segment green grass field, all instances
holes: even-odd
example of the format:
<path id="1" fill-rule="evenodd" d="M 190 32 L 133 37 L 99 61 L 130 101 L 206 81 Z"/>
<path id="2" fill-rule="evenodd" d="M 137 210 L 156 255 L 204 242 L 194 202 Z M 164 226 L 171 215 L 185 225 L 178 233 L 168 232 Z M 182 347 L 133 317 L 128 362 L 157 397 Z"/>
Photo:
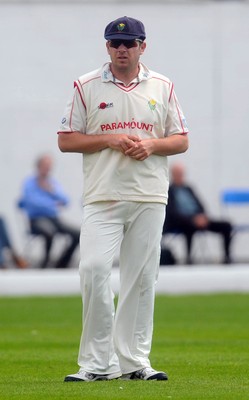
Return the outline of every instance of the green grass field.
<path id="1" fill-rule="evenodd" d="M 161 296 L 156 297 L 154 338 L 151 359 L 154 368 L 167 371 L 169 378 L 168 382 L 121 381 L 80 383 L 76 382 L 63 383 L 65 374 L 76 372 L 78 368 L 76 364 L 81 326 L 81 299 L 77 297 L 46 297 L 0 298 L 0 399 L 42 399 L 46 400 L 67 399 L 152 399 L 192 400 L 213 399 L 237 400 L 249 399 L 249 294 L 223 294 L 225 295 Z"/>

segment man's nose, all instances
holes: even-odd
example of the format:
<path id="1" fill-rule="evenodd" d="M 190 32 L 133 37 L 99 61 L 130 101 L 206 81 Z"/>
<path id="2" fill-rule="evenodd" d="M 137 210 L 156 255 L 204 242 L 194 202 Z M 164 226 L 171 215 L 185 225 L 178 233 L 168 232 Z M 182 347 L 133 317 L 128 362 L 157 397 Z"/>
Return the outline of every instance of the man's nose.
<path id="1" fill-rule="evenodd" d="M 122 42 L 118 48 L 119 51 L 127 51 L 127 48 Z"/>

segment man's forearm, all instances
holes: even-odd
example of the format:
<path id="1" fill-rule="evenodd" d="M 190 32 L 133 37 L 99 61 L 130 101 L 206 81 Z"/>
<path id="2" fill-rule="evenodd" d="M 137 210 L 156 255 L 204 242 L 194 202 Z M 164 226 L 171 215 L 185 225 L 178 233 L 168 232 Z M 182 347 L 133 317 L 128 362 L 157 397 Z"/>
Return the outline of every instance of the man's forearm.
<path id="1" fill-rule="evenodd" d="M 161 139 L 155 139 L 154 143 L 154 147 L 153 154 L 161 155 L 164 156 L 168 156 L 178 154 L 185 152 L 188 148 L 188 136 L 185 134 L 177 134 Z"/>
<path id="2" fill-rule="evenodd" d="M 109 148 L 119 151 L 123 153 L 128 149 L 136 146 L 136 143 L 140 141 L 139 137 L 131 135 L 123 134 L 92 134 L 94 135 L 87 134 L 83 134 L 79 132 L 74 132 L 66 133 L 60 132 L 58 139 L 58 146 L 62 152 L 92 153 L 100 151 Z"/>
<path id="3" fill-rule="evenodd" d="M 108 135 L 90 135 L 82 134 L 78 132 L 73 132 L 69 133 L 59 133 L 58 138 L 58 145 L 61 151 L 64 152 L 89 153 L 93 153 L 102 150 L 108 147 Z"/>
<path id="4" fill-rule="evenodd" d="M 125 151 L 125 155 L 130 156 L 130 157 L 139 161 L 143 161 L 151 155 L 153 154 L 161 156 L 168 156 L 177 154 L 185 152 L 188 148 L 188 139 L 187 135 L 180 134 L 176 134 L 171 136 L 163 138 L 151 139 L 145 139 L 138 143 L 135 148 L 131 148 Z"/>

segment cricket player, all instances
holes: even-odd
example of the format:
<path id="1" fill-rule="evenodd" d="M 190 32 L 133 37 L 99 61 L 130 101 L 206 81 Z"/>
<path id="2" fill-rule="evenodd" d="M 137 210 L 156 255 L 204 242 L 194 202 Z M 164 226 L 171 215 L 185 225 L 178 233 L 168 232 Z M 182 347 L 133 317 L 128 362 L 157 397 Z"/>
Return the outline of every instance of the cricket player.
<path id="1" fill-rule="evenodd" d="M 167 201 L 168 185 L 168 175 L 167 156 L 185 152 L 188 147 L 187 126 L 172 83 L 167 77 L 150 70 L 139 61 L 146 48 L 144 24 L 140 21 L 126 16 L 109 23 L 105 30 L 106 48 L 111 60 L 98 69 L 82 76 L 74 83 L 74 93 L 66 108 L 59 131 L 58 144 L 62 152 L 83 153 L 84 194 L 84 220 L 82 225 L 80 242 L 81 246 L 80 276 L 83 304 L 83 331 L 80 343 L 78 362 L 80 369 L 77 373 L 66 376 L 65 381 L 86 381 L 109 380 L 121 377 L 128 380 L 168 380 L 166 373 L 152 368 L 149 357 L 152 343 L 155 288 L 159 267 L 160 245 Z M 120 288 L 117 309 L 115 310 L 113 301 L 114 297 L 110 283 L 112 263 L 120 242 Z"/>

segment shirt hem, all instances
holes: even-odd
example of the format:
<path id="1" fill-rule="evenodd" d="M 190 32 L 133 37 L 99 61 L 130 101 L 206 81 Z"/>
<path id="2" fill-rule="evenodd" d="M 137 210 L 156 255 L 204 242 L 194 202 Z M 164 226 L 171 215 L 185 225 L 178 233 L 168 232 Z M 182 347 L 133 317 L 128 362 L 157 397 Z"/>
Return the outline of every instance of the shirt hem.
<path id="1" fill-rule="evenodd" d="M 88 197 L 83 200 L 83 206 L 97 202 L 116 201 L 127 201 L 143 203 L 143 202 L 154 203 L 161 203 L 167 205 L 168 198 L 167 197 L 149 196 L 145 197 L 135 196 L 112 196 L 108 195 L 110 196 L 100 196 Z"/>

